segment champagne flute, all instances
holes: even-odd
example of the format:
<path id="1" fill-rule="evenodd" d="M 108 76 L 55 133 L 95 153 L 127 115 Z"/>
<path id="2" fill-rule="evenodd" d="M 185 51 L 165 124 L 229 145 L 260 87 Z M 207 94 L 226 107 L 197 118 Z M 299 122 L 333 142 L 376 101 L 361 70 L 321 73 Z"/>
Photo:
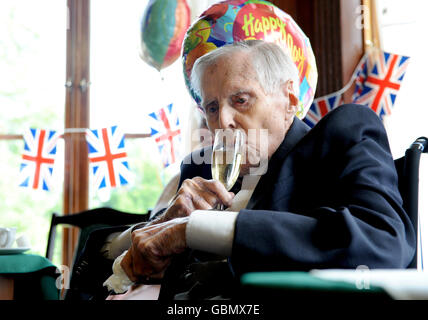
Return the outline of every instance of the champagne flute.
<path id="1" fill-rule="evenodd" d="M 212 175 L 213 178 L 223 184 L 228 191 L 232 188 L 238 178 L 242 161 L 242 157 L 244 141 L 244 136 L 243 132 L 239 130 L 226 129 L 224 130 L 216 130 L 213 147 L 211 167 Z M 219 204 L 216 209 L 223 210 L 224 208 L 223 204 Z"/>

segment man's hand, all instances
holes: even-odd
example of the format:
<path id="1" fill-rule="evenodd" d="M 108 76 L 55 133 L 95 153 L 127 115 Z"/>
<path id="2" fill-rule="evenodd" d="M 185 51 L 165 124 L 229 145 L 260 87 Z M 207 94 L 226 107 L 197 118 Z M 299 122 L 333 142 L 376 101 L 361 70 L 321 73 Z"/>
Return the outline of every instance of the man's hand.
<path id="1" fill-rule="evenodd" d="M 169 264 L 172 255 L 180 253 L 184 251 L 186 247 L 185 233 L 188 217 L 175 219 L 162 223 L 152 225 L 132 232 L 132 245 L 123 259 L 121 265 L 130 280 L 134 282 L 143 281 L 148 278 L 162 278 L 164 271 Z"/>
<path id="2" fill-rule="evenodd" d="M 228 207 L 230 206 L 234 197 L 234 193 L 227 191 L 223 184 L 215 180 L 206 180 L 200 177 L 196 177 L 192 179 L 186 179 L 182 184 L 175 197 L 168 208 L 159 220 L 162 222 L 179 217 L 185 217 L 190 215 L 194 210 L 206 210 L 213 209 L 218 204 L 222 204 Z"/>
<path id="3" fill-rule="evenodd" d="M 206 210 L 213 209 L 217 204 L 221 203 L 227 206 L 231 205 L 234 194 L 227 191 L 225 187 L 219 182 L 214 180 L 206 180 L 200 177 L 185 180 L 168 208 L 162 216 L 145 227 L 132 232 L 132 245 L 123 259 L 121 265 L 128 276 L 132 281 L 144 280 L 148 277 L 153 278 L 161 278 L 166 268 L 169 264 L 172 255 L 183 252 L 186 247 L 185 233 L 188 217 L 194 210 Z"/>

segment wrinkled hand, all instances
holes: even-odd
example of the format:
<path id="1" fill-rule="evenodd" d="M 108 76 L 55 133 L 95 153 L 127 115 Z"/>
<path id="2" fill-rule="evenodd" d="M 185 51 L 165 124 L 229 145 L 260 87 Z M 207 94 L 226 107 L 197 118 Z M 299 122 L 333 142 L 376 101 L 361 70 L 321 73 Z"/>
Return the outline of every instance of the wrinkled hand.
<path id="1" fill-rule="evenodd" d="M 160 219 L 160 223 L 178 217 L 185 217 L 190 215 L 194 210 L 207 210 L 212 209 L 219 204 L 222 204 L 228 207 L 230 206 L 235 195 L 231 192 L 227 191 L 223 184 L 215 180 L 207 180 L 200 177 L 196 177 L 192 179 L 186 179 L 182 184 L 175 197 L 168 208 Z"/>
<path id="2" fill-rule="evenodd" d="M 121 265 L 130 280 L 134 282 L 144 282 L 148 277 L 154 279 L 163 277 L 163 273 L 170 262 L 172 255 L 182 253 L 186 247 L 185 233 L 188 217 L 174 219 L 163 223 L 155 224 L 132 232 L 132 245 L 122 260 Z"/>
<path id="3" fill-rule="evenodd" d="M 162 278 L 166 267 L 169 265 L 172 255 L 183 252 L 186 248 L 185 233 L 188 217 L 194 210 L 207 210 L 212 209 L 219 203 L 230 206 L 234 197 L 233 192 L 228 192 L 224 186 L 219 182 L 214 180 L 207 180 L 200 177 L 185 180 L 167 209 L 161 217 L 142 228 L 132 232 L 132 245 L 120 264 L 132 282 L 144 281 L 148 277 L 153 278 Z"/>

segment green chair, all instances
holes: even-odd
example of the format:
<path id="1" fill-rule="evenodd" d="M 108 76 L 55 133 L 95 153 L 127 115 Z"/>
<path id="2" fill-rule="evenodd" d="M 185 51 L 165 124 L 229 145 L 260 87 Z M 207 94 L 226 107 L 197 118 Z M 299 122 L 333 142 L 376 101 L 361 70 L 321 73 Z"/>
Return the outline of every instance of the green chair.
<path id="1" fill-rule="evenodd" d="M 150 216 L 150 211 L 144 214 L 137 214 L 124 212 L 106 207 L 102 207 L 81 212 L 69 215 L 60 216 L 55 213 L 52 216 L 46 252 L 46 258 L 51 260 L 53 255 L 54 245 L 56 233 L 56 226 L 61 224 L 78 227 L 80 231 L 78 242 L 74 255 L 73 263 L 70 274 L 69 283 L 71 287 L 66 289 L 64 295 L 66 300 L 73 300 L 76 295 L 85 295 L 85 285 L 92 286 L 98 290 L 102 290 L 102 279 L 106 278 L 105 272 L 111 272 L 111 261 L 102 257 L 99 250 L 90 251 L 91 256 L 89 260 L 81 261 L 80 259 L 83 253 L 86 257 L 85 249 L 99 244 L 90 240 L 100 236 L 105 238 L 109 233 L 126 230 L 128 225 L 146 222 Z M 90 260 L 90 267 L 100 272 L 95 273 L 88 273 L 87 277 L 82 280 L 81 273 L 86 273 L 81 269 L 85 267 Z"/>
<path id="2" fill-rule="evenodd" d="M 46 255 L 45 255 L 47 259 L 52 260 L 53 253 L 56 234 L 56 226 L 60 224 L 74 226 L 79 228 L 81 232 L 80 232 L 76 254 L 80 253 L 90 233 L 96 230 L 109 227 L 123 225 L 134 224 L 147 221 L 150 215 L 150 211 L 144 214 L 137 214 L 129 213 L 105 207 L 92 209 L 69 215 L 58 215 L 57 213 L 53 213 L 52 215 L 47 244 Z"/>

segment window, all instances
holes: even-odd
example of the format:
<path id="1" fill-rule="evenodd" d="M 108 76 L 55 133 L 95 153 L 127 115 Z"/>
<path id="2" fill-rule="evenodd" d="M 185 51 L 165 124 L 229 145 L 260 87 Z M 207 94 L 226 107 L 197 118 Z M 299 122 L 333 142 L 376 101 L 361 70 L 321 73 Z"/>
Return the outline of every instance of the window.
<path id="1" fill-rule="evenodd" d="M 184 84 L 180 58 L 170 67 L 158 72 L 139 57 L 140 47 L 140 22 L 149 0 L 91 0 L 89 9 L 90 33 L 90 85 L 89 106 L 80 100 L 86 99 L 80 88 L 82 72 L 75 64 L 86 59 L 82 44 L 75 39 L 85 40 L 86 33 L 81 27 L 86 21 L 87 3 L 73 0 L 42 0 L 37 2 L 29 0 L 5 0 L 0 3 L 0 68 L 0 101 L 1 105 L 0 128 L 0 175 L 0 226 L 18 226 L 18 232 L 27 234 L 31 240 L 33 253 L 44 255 L 51 212 L 76 212 L 75 208 L 109 206 L 124 211 L 144 213 L 155 205 L 157 199 L 170 178 L 178 171 L 179 162 L 165 170 L 160 163 L 160 156 L 153 140 L 140 138 L 126 140 L 130 168 L 136 180 L 127 187 L 115 189 L 108 198 L 100 197 L 89 181 L 89 204 L 86 198 L 86 184 L 77 179 L 86 172 L 74 175 L 72 168 L 64 172 L 64 165 L 80 169 L 79 160 L 74 156 L 85 148 L 81 138 L 79 144 L 67 143 L 61 138 L 57 161 L 57 179 L 54 190 L 49 192 L 20 188 L 16 183 L 23 146 L 22 133 L 28 127 L 57 130 L 64 133 L 64 123 L 69 127 L 79 127 L 72 118 L 78 113 L 90 110 L 90 122 L 87 127 L 94 129 L 117 125 L 127 134 L 143 134 L 151 132 L 146 120 L 147 114 L 171 103 L 179 110 L 182 124 L 186 127 L 193 103 Z M 61 264 L 60 249 L 64 248 L 63 264 L 69 264 L 72 251 L 70 244 L 77 238 L 75 233 L 67 230 L 64 234 L 66 247 L 57 242 L 54 263 Z M 214 0 L 189 0 L 189 4 L 193 7 L 192 20 Z M 189 150 L 188 140 L 182 144 L 183 153 Z M 61 241 L 61 236 L 57 234 L 57 240 Z"/>
<path id="2" fill-rule="evenodd" d="M 0 226 L 16 226 L 18 234 L 25 234 L 30 238 L 32 246 L 31 252 L 45 255 L 47 234 L 49 227 L 51 212 L 62 212 L 62 160 L 57 158 L 57 179 L 52 191 L 48 193 L 18 186 L 17 180 L 23 147 L 22 132 L 29 127 L 62 131 L 64 119 L 64 103 L 66 4 L 65 0 L 22 1 L 4 0 L 0 2 L 0 93 L 0 134 L 14 134 L 18 136 L 5 136 L 0 141 L 0 217 Z M 58 262 L 59 251 L 55 256 Z M 47 18 L 41 20 L 41 15 Z M 60 149 L 57 154 L 62 155 Z M 49 17 L 45 16 L 48 11 Z"/>
<path id="3" fill-rule="evenodd" d="M 395 158 L 403 155 L 406 148 L 419 136 L 428 136 L 428 129 L 426 125 L 426 120 L 428 116 L 428 109 L 424 101 L 425 85 L 425 75 L 428 70 L 428 61 L 426 58 L 426 53 L 428 49 L 428 44 L 423 38 L 423 30 L 428 30 L 428 21 L 424 15 L 428 7 L 427 1 L 413 0 L 409 0 L 405 4 L 401 1 L 395 0 L 380 0 L 378 3 L 378 12 L 381 42 L 384 50 L 385 51 L 407 56 L 411 58 L 406 74 L 399 92 L 391 115 L 385 118 L 385 123 L 390 141 L 392 152 Z"/>
<path id="4" fill-rule="evenodd" d="M 390 141 L 392 152 L 395 158 L 401 157 L 413 141 L 420 136 L 428 137 L 428 129 L 426 122 L 428 115 L 428 109 L 425 101 L 426 83 L 426 74 L 428 70 L 428 60 L 426 56 L 428 45 L 424 38 L 423 32 L 428 29 L 428 21 L 425 14 L 428 9 L 427 1 L 409 0 L 405 2 L 394 0 L 380 0 L 378 4 L 378 11 L 381 41 L 385 51 L 408 56 L 411 58 L 410 63 L 398 95 L 391 115 L 385 119 L 385 123 Z M 428 217 L 426 213 L 427 208 L 425 201 L 427 191 L 428 171 L 426 155 L 423 153 L 420 168 L 419 201 L 419 220 L 420 234 L 419 245 L 421 250 L 428 247 Z M 420 266 L 427 265 L 427 260 L 421 252 L 418 258 L 424 260 Z"/>
<path id="5" fill-rule="evenodd" d="M 90 104 L 90 127 L 94 129 L 117 125 L 125 132 L 134 134 L 151 132 L 147 120 L 148 114 L 172 103 L 179 110 L 181 123 L 186 127 L 192 102 L 184 83 L 180 59 L 159 72 L 140 58 L 140 36 L 141 20 L 148 1 L 134 0 L 120 1 L 112 0 L 104 1 L 91 1 L 91 46 L 90 73 L 91 81 Z M 126 139 L 125 143 L 128 150 L 129 166 L 136 179 L 129 186 L 113 189 L 110 195 L 97 192 L 96 188 L 90 179 L 90 207 L 109 206 L 119 210 L 131 212 L 145 212 L 153 207 L 168 180 L 178 171 L 178 163 L 164 170 L 161 163 L 161 159 L 155 142 L 149 138 Z M 182 147 L 184 153 L 184 143 Z"/>

